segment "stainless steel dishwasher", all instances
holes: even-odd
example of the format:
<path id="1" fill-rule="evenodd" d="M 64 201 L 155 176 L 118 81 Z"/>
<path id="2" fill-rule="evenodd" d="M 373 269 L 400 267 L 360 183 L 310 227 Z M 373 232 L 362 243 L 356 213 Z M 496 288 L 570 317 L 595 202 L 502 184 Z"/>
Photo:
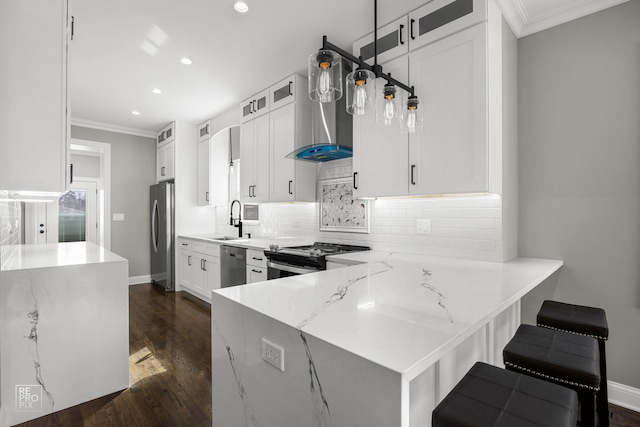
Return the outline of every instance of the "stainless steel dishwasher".
<path id="1" fill-rule="evenodd" d="M 246 283 L 246 249 L 233 246 L 222 245 L 221 250 L 221 287 L 223 288 L 232 286 L 241 285 Z"/>

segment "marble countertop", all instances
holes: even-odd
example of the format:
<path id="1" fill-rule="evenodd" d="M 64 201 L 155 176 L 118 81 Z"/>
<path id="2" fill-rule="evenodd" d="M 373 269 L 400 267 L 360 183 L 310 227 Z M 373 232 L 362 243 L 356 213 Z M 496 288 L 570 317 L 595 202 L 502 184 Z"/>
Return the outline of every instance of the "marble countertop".
<path id="1" fill-rule="evenodd" d="M 493 318 L 513 304 L 548 277 L 561 268 L 563 261 L 526 258 L 517 258 L 506 263 L 497 263 L 376 251 L 368 251 L 331 257 L 337 260 L 363 263 L 338 269 L 221 289 L 213 292 L 213 297 L 226 297 L 242 305 L 401 374 L 410 381 Z"/>
<path id="2" fill-rule="evenodd" d="M 2 267 L 2 271 L 19 270 L 52 267 L 126 261 L 125 259 L 101 247 L 89 242 L 74 242 L 72 243 L 27 244 L 12 246 L 1 246 L 0 250 L 10 253 L 6 262 Z"/>
<path id="3" fill-rule="evenodd" d="M 212 242 L 217 244 L 234 246 L 249 249 L 254 249 L 261 250 L 268 249 L 270 244 L 276 244 L 281 247 L 288 246 L 296 246 L 314 243 L 307 238 L 291 237 L 273 237 L 268 239 L 252 238 L 251 239 L 245 238 L 230 240 L 219 240 L 222 235 L 179 235 L 178 238 L 188 239 L 202 241 L 210 243 Z"/>

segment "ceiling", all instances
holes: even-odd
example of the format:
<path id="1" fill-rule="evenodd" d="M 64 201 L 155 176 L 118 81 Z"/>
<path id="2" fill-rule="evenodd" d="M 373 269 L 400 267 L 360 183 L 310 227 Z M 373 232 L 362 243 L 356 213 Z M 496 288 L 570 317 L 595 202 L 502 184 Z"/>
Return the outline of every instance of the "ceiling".
<path id="1" fill-rule="evenodd" d="M 72 124 L 150 136 L 173 120 L 196 124 L 216 116 L 237 105 L 244 99 L 295 72 L 305 75 L 308 55 L 320 48 L 323 33 L 335 44 L 349 51 L 353 41 L 373 30 L 373 2 L 369 0 L 247 0 L 249 13 L 239 14 L 233 10 L 234 0 L 71 0 L 70 13 L 74 16 L 75 32 L 69 50 L 69 83 Z M 523 36 L 627 0 L 498 0 L 507 19 L 517 36 Z M 380 0 L 378 6 L 378 22 L 382 25 L 424 4 L 427 0 L 402 0 L 403 10 L 397 10 L 398 1 Z M 186 66 L 178 61 L 188 56 L 194 64 Z M 150 91 L 156 87 L 164 92 L 158 96 Z M 130 113 L 134 110 L 141 112 L 136 117 Z"/>

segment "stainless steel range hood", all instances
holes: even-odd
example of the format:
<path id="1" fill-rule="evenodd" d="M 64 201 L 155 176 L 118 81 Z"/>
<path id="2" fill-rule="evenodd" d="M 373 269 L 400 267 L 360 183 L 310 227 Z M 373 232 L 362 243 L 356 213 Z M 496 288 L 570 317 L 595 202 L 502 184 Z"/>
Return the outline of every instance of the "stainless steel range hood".
<path id="1" fill-rule="evenodd" d="M 352 157 L 353 135 L 353 123 L 352 116 L 346 112 L 346 95 L 337 101 L 329 103 L 312 102 L 312 127 L 311 144 L 297 149 L 285 157 L 290 159 L 314 162 L 323 162 Z M 343 61 L 343 73 L 349 73 L 351 67 Z"/>

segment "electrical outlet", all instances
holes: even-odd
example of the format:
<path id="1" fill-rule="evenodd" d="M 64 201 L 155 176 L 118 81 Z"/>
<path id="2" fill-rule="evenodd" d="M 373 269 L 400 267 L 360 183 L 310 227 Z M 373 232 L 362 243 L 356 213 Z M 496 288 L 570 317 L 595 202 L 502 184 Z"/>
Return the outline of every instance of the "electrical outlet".
<path id="1" fill-rule="evenodd" d="M 416 222 L 416 233 L 419 234 L 423 234 L 427 235 L 431 234 L 431 227 L 430 220 L 428 219 L 417 219 Z"/>
<path id="2" fill-rule="evenodd" d="M 262 338 L 262 359 L 268 363 L 274 366 L 283 372 L 284 372 L 284 348 L 276 344 L 275 344 L 264 338 Z"/>

